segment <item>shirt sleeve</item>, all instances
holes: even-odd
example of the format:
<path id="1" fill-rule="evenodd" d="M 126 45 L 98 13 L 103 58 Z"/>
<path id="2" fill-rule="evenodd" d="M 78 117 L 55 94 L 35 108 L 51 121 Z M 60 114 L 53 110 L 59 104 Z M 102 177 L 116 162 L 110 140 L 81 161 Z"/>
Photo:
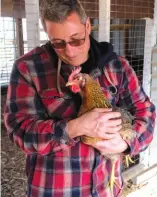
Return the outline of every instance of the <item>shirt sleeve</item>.
<path id="1" fill-rule="evenodd" d="M 21 62 L 15 62 L 12 72 L 8 89 L 7 98 L 4 115 L 5 125 L 7 129 L 8 134 L 11 140 L 18 146 L 27 154 L 38 153 L 43 155 L 62 150 L 62 149 L 75 145 L 76 141 L 68 136 L 67 125 L 68 119 L 62 120 L 53 120 L 48 117 L 45 112 L 45 109 L 36 90 L 31 81 L 31 77 L 30 77 L 25 65 Z"/>
<path id="2" fill-rule="evenodd" d="M 156 117 L 154 104 L 151 102 L 149 98 L 145 93 L 142 87 L 139 83 L 138 79 L 134 71 L 127 61 L 123 58 L 119 57 L 123 67 L 123 73 L 122 90 L 120 94 L 119 103 L 120 105 L 125 107 L 130 111 L 134 118 L 133 124 L 132 128 L 136 135 L 135 136 L 132 140 L 126 140 L 129 146 L 128 151 L 129 149 L 129 154 L 132 156 L 140 153 L 140 152 L 145 150 L 151 142 L 153 138 L 153 134 L 155 123 L 155 117 Z"/>

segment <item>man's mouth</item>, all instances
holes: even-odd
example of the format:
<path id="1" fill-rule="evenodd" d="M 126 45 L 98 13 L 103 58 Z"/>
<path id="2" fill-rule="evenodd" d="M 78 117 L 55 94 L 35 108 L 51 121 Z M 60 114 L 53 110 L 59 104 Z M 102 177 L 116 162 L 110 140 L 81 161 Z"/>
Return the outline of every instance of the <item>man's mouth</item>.
<path id="1" fill-rule="evenodd" d="M 72 59 L 71 60 L 76 58 L 78 56 L 73 56 L 75 57 L 68 57 L 68 59 Z"/>
<path id="2" fill-rule="evenodd" d="M 68 62 L 73 60 L 78 56 L 70 57 L 69 57 L 61 56 L 61 58 L 65 63 L 69 63 Z"/>

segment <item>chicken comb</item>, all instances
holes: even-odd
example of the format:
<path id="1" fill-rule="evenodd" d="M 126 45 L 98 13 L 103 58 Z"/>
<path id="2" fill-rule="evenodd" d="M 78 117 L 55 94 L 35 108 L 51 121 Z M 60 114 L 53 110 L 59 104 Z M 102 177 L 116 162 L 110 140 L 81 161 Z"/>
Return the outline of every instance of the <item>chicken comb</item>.
<path id="1" fill-rule="evenodd" d="M 80 66 L 75 68 L 72 70 L 72 72 L 69 77 L 68 81 L 72 81 L 77 74 L 79 74 L 82 68 Z"/>
<path id="2" fill-rule="evenodd" d="M 94 79 L 95 79 L 101 76 L 101 70 L 98 68 L 96 68 L 92 70 L 89 75 Z"/>

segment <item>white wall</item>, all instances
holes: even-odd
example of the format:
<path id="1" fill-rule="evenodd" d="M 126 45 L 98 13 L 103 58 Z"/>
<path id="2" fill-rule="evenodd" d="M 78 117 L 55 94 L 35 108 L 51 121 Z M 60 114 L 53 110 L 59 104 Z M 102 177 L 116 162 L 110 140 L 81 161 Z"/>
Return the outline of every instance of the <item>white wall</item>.
<path id="1" fill-rule="evenodd" d="M 151 66 L 151 81 L 150 96 L 153 103 L 155 104 L 156 108 L 156 113 L 157 111 L 157 0 L 155 0 L 154 17 L 153 25 L 152 42 L 153 47 L 152 51 Z M 157 151 L 157 119 L 156 121 L 154 134 L 154 138 L 153 141 L 150 146 L 149 151 L 149 166 L 153 166 L 151 165 L 157 164 L 157 155 L 156 157 Z"/>
<path id="2" fill-rule="evenodd" d="M 39 1 L 37 0 L 25 0 L 25 8 L 26 16 L 27 32 L 27 37 L 28 51 L 34 48 L 35 47 L 40 45 L 40 41 L 39 28 Z"/>
<path id="3" fill-rule="evenodd" d="M 99 0 L 99 30 L 98 34 L 99 32 L 98 38 L 99 42 L 104 41 L 105 41 L 109 42 L 110 38 L 110 6 L 111 2 L 110 1 L 112 0 Z"/>

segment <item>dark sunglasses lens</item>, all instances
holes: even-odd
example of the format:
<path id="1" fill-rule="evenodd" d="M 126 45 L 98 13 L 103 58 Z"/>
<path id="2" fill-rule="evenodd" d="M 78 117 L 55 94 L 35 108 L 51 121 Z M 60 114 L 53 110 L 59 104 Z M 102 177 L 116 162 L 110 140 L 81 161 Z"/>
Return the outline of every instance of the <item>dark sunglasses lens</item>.
<path id="1" fill-rule="evenodd" d="M 81 40 L 77 39 L 79 40 L 74 40 L 70 42 L 68 42 L 70 45 L 75 47 L 83 45 L 85 41 L 85 39 L 79 39 Z M 58 43 L 52 43 L 52 46 L 57 49 L 64 49 L 66 47 L 66 43 L 65 42 L 62 42 Z"/>
<path id="2" fill-rule="evenodd" d="M 61 49 L 65 48 L 66 44 L 67 43 L 60 42 L 62 43 L 53 43 L 52 46 L 57 49 Z"/>
<path id="3" fill-rule="evenodd" d="M 84 44 L 85 40 L 86 39 L 81 39 L 79 40 L 75 40 L 68 43 L 72 46 L 80 46 Z"/>

